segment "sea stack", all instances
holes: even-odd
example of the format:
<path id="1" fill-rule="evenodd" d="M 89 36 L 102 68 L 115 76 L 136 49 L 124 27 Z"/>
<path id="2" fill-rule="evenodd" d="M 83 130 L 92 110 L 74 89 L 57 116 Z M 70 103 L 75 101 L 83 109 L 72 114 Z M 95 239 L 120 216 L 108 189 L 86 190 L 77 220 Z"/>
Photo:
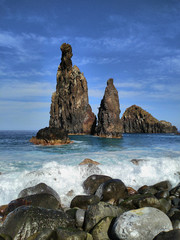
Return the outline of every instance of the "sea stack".
<path id="1" fill-rule="evenodd" d="M 71 56 L 73 56 L 72 49 L 71 45 L 65 43 L 60 46 L 62 53 L 61 62 L 58 67 L 57 74 L 57 80 L 56 91 L 52 95 L 52 101 L 51 105 L 50 116 L 49 127 L 61 128 L 66 130 L 70 134 L 92 134 L 94 131 L 96 123 L 96 118 L 94 113 L 93 113 L 88 101 L 88 90 L 87 83 L 86 79 L 77 66 L 72 66 Z"/>
<path id="2" fill-rule="evenodd" d="M 136 105 L 132 105 L 131 107 L 127 108 L 123 115 L 121 119 L 123 125 L 124 133 L 177 133 L 177 128 L 170 123 L 165 121 L 159 121 L 155 118 L 149 113 L 140 107 Z"/>
<path id="3" fill-rule="evenodd" d="M 119 116 L 120 114 L 120 106 L 119 101 L 118 92 L 113 83 L 113 79 L 112 78 L 107 81 L 107 86 L 102 100 L 100 106 L 98 114 L 98 125 L 96 129 L 96 135 L 101 137 L 114 138 L 121 138 L 122 136 L 122 126 L 121 121 Z"/>

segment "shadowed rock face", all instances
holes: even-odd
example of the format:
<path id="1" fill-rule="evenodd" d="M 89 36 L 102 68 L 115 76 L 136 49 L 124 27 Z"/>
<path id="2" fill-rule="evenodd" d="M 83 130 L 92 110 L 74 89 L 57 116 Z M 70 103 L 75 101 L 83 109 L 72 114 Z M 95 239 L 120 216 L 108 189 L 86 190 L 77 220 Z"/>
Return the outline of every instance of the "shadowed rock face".
<path id="1" fill-rule="evenodd" d="M 49 126 L 51 127 L 62 128 L 66 130 L 71 134 L 90 134 L 94 132 L 96 122 L 96 118 L 88 102 L 88 93 L 87 82 L 84 76 L 80 71 L 77 66 L 72 66 L 71 58 L 73 54 L 72 53 L 72 47 L 68 44 L 64 43 L 61 47 L 62 55 L 61 62 L 58 68 L 57 73 L 57 79 L 56 92 L 53 93 L 50 114 L 50 119 Z"/>
<path id="2" fill-rule="evenodd" d="M 98 125 L 96 129 L 96 134 L 101 137 L 119 138 L 122 137 L 122 125 L 119 117 L 120 113 L 120 107 L 118 93 L 113 83 L 113 79 L 109 79 L 107 82 L 107 86 L 105 90 L 104 96 L 101 102 L 98 115 Z"/>
<path id="3" fill-rule="evenodd" d="M 134 105 L 128 108 L 127 108 L 123 115 L 121 119 L 123 126 L 124 132 L 127 133 L 175 133 L 177 132 L 177 128 L 176 127 L 171 125 L 171 123 L 164 121 L 159 121 L 155 118 L 149 113 L 144 110 L 141 107 Z"/>

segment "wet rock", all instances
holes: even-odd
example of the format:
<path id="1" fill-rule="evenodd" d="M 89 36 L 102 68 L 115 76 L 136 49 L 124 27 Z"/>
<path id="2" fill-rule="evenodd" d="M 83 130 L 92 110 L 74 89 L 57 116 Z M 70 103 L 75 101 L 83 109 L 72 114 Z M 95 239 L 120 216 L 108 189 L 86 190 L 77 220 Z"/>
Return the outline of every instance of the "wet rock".
<path id="1" fill-rule="evenodd" d="M 154 195 L 150 194 L 135 194 L 127 198 L 119 204 L 121 206 L 129 210 L 146 207 L 151 207 L 159 209 L 164 212 L 166 213 L 170 210 L 171 206 L 169 202 L 165 199 L 162 199 L 158 200 Z"/>
<path id="2" fill-rule="evenodd" d="M 108 233 L 109 228 L 111 223 L 113 219 L 113 217 L 106 217 L 100 221 L 93 229 L 91 232 L 91 234 L 93 238 L 93 240 L 108 240 L 110 239 Z"/>
<path id="3" fill-rule="evenodd" d="M 173 198 L 172 201 L 171 201 L 173 206 L 175 207 L 179 207 L 180 205 L 180 198 Z"/>
<path id="4" fill-rule="evenodd" d="M 157 193 L 158 191 L 155 187 L 151 186 L 143 185 L 145 186 L 143 186 L 138 189 L 138 193 L 143 194 L 153 194 L 153 195 Z"/>
<path id="5" fill-rule="evenodd" d="M 138 240 L 151 240 L 158 234 L 163 231 L 167 231 L 172 230 L 172 225 L 170 219 L 161 211 L 157 209 L 149 207 L 145 207 L 147 208 L 143 208 L 126 212 L 121 215 L 116 219 L 112 229 L 112 233 L 117 239 Z"/>
<path id="6" fill-rule="evenodd" d="M 89 134 L 93 133 L 96 125 L 96 117 L 91 108 L 88 102 L 88 90 L 87 83 L 86 79 L 77 66 L 72 66 L 71 58 L 73 54 L 72 53 L 72 49 L 71 45 L 64 43 L 61 47 L 62 55 L 61 62 L 58 67 L 57 74 L 57 79 L 56 92 L 53 93 L 50 114 L 50 120 L 49 125 L 50 127 L 61 128 L 67 130 L 69 134 Z"/>
<path id="7" fill-rule="evenodd" d="M 19 193 L 18 198 L 21 198 L 31 195 L 45 193 L 53 195 L 57 200 L 58 201 L 60 202 L 60 198 L 57 192 L 49 186 L 44 183 L 40 183 L 32 187 L 27 187 L 29 188 L 24 189 Z"/>
<path id="8" fill-rule="evenodd" d="M 151 186 L 153 188 L 157 189 L 159 191 L 163 191 L 167 190 L 168 191 L 172 188 L 172 184 L 168 181 L 164 181 L 157 183 Z"/>
<path id="9" fill-rule="evenodd" d="M 131 107 L 127 108 L 123 115 L 121 119 L 123 126 L 124 132 L 127 133 L 175 133 L 177 132 L 177 128 L 176 127 L 171 125 L 171 124 L 164 121 L 159 121 L 155 118 L 149 113 L 140 107 L 136 105 L 132 105 Z"/>
<path id="10" fill-rule="evenodd" d="M 127 187 L 128 195 L 132 195 L 137 194 L 137 191 L 131 187 Z"/>
<path id="11" fill-rule="evenodd" d="M 96 135 L 102 137 L 117 138 L 121 138 L 122 136 L 122 125 L 119 117 L 120 113 L 120 107 L 118 93 L 113 83 L 113 79 L 109 79 L 107 82 L 107 86 L 102 100 L 100 106 L 98 114 L 98 124 L 96 130 Z"/>
<path id="12" fill-rule="evenodd" d="M 38 194 L 27 196 L 23 198 L 16 199 L 10 202 L 7 207 L 5 213 L 6 215 L 13 211 L 20 206 L 26 205 L 24 206 L 30 205 L 36 207 L 40 207 L 50 209 L 57 209 L 61 207 L 60 203 L 53 195 L 45 193 L 40 193 L 42 194 Z"/>
<path id="13" fill-rule="evenodd" d="M 168 198 L 169 196 L 169 191 L 160 191 L 156 193 L 155 196 L 157 199 L 164 198 Z"/>
<path id="14" fill-rule="evenodd" d="M 75 217 L 76 221 L 76 226 L 82 228 L 84 223 L 85 215 L 85 210 L 81 209 L 77 209 Z"/>
<path id="15" fill-rule="evenodd" d="M 19 240 L 24 240 L 36 233 L 40 232 L 45 229 L 51 229 L 53 230 L 59 227 L 74 227 L 75 223 L 74 219 L 70 218 L 67 214 L 60 210 L 52 210 L 43 208 L 39 208 L 30 206 L 23 206 L 16 209 L 8 215 L 5 221 L 1 230 L 1 233 L 8 234 L 14 239 Z"/>
<path id="16" fill-rule="evenodd" d="M 108 180 L 112 179 L 111 177 L 103 175 L 93 175 L 89 176 L 83 183 L 83 186 L 85 193 L 90 194 L 94 194 L 100 185 Z"/>
<path id="17" fill-rule="evenodd" d="M 178 211 L 174 212 L 174 213 L 170 218 L 171 221 L 173 226 L 173 229 L 180 229 L 180 212 Z"/>
<path id="18" fill-rule="evenodd" d="M 56 231 L 51 229 L 46 229 L 42 230 L 40 233 L 36 233 L 29 237 L 27 240 L 59 240 L 58 236 Z"/>
<path id="19" fill-rule="evenodd" d="M 177 230 L 173 230 L 166 232 L 162 232 L 157 235 L 153 240 L 179 240 L 180 238 L 180 229 L 175 229 Z"/>
<path id="20" fill-rule="evenodd" d="M 48 127 L 41 129 L 37 132 L 36 137 L 32 137 L 29 141 L 37 145 L 58 145 L 69 144 L 71 142 L 66 131 L 65 130 L 61 128 L 57 128 L 53 127 L 52 128 Z"/>
<path id="21" fill-rule="evenodd" d="M 89 233 L 88 235 L 86 232 L 73 228 L 75 229 L 71 228 L 73 229 L 67 229 L 59 228 L 55 231 L 57 231 L 57 234 L 59 238 L 57 239 L 62 240 L 87 240 L 88 237 L 90 239 L 88 240 L 93 240 L 93 239 L 89 237 L 91 237 Z"/>
<path id="22" fill-rule="evenodd" d="M 92 195 L 86 196 L 88 195 L 78 195 L 74 197 L 71 202 L 70 207 L 72 208 L 77 207 L 83 209 L 85 209 L 86 210 L 89 204 L 90 205 L 95 204 L 99 202 L 100 200 L 98 196 Z"/>
<path id="23" fill-rule="evenodd" d="M 110 204 L 103 202 L 99 202 L 98 204 L 94 205 L 90 205 L 87 210 L 85 216 L 84 226 L 84 230 L 89 232 L 98 222 L 104 218 L 109 216 L 110 217 L 116 217 L 124 212 L 124 209 L 120 207 L 114 206 Z"/>
<path id="24" fill-rule="evenodd" d="M 118 179 L 110 179 L 100 185 L 97 190 L 95 194 L 103 201 L 106 202 L 117 203 L 119 199 L 123 199 L 127 197 L 128 196 L 128 192 L 126 187 L 122 181 Z"/>
<path id="25" fill-rule="evenodd" d="M 87 159 L 85 159 L 78 165 L 92 164 L 97 165 L 101 164 L 100 163 L 91 159 L 85 158 Z"/>
<path id="26" fill-rule="evenodd" d="M 172 207 L 167 214 L 170 219 L 174 214 L 176 212 L 180 212 L 180 210 L 176 208 L 174 208 Z"/>
<path id="27" fill-rule="evenodd" d="M 170 195 L 174 196 L 178 198 L 180 197 L 180 182 L 177 186 L 170 190 Z"/>

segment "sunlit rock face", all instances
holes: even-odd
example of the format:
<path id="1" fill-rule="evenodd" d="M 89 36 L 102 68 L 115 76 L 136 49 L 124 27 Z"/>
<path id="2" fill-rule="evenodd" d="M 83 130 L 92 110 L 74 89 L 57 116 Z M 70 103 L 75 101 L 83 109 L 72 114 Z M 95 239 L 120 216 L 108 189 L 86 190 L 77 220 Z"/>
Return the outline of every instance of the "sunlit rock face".
<path id="1" fill-rule="evenodd" d="M 136 105 L 132 105 L 131 107 L 127 108 L 123 115 L 121 119 L 123 126 L 124 132 L 127 133 L 177 133 L 177 128 L 170 123 L 165 121 L 159 121 L 155 118 L 149 113 L 140 107 Z"/>
<path id="2" fill-rule="evenodd" d="M 71 45 L 64 43 L 60 48 L 62 52 L 61 62 L 58 67 L 57 74 L 57 79 L 56 92 L 54 92 L 52 96 L 52 100 L 50 112 L 50 119 L 49 126 L 51 127 L 62 128 L 68 131 L 69 134 L 92 134 L 94 131 L 96 123 L 96 118 L 94 113 L 93 113 L 88 101 L 88 90 L 87 83 L 86 79 L 77 66 L 72 66 L 71 56 L 73 56 L 72 51 Z"/>
<path id="3" fill-rule="evenodd" d="M 122 126 L 119 115 L 120 115 L 120 106 L 119 101 L 118 92 L 113 83 L 113 79 L 109 79 L 107 82 L 107 87 L 106 87 L 104 95 L 100 105 L 98 116 L 98 125 L 96 129 L 96 135 L 102 137 L 117 138 L 121 138 L 122 136 Z"/>

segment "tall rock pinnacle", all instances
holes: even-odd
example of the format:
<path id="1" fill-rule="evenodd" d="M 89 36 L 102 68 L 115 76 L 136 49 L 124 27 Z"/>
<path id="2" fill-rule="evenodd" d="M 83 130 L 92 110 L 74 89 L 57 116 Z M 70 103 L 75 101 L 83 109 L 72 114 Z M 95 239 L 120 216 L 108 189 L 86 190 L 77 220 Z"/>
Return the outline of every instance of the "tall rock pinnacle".
<path id="1" fill-rule="evenodd" d="M 119 115 L 120 115 L 120 107 L 118 93 L 113 83 L 113 79 L 109 79 L 107 82 L 107 87 L 106 87 L 104 95 L 100 105 L 98 116 L 98 125 L 96 129 L 96 134 L 101 137 L 120 138 L 122 137 L 122 126 Z"/>
<path id="2" fill-rule="evenodd" d="M 71 134 L 89 134 L 93 133 L 95 126 L 96 122 L 96 118 L 88 102 L 88 92 L 87 83 L 86 79 L 77 66 L 72 66 L 71 56 L 73 56 L 72 49 L 71 45 L 65 43 L 60 46 L 62 53 L 61 62 L 58 67 L 57 74 L 57 79 L 56 92 L 53 93 L 50 114 L 50 119 L 49 126 L 51 127 L 62 128 L 66 130 Z"/>

